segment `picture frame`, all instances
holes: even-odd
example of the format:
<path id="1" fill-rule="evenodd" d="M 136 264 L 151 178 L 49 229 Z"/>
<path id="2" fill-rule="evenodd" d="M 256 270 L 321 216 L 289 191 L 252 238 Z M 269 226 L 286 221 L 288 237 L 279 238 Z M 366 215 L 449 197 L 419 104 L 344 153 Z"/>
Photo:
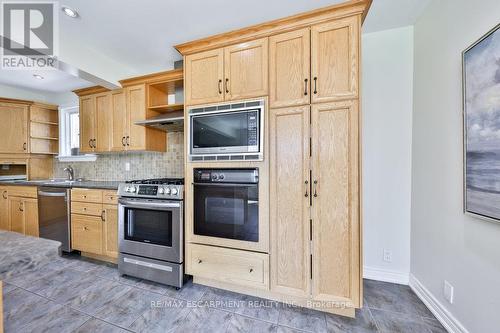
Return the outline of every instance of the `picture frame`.
<path id="1" fill-rule="evenodd" d="M 500 223 L 500 23 L 462 52 L 462 83 L 463 105 L 463 186 L 463 208 L 465 214 L 480 218 L 492 222 Z"/>

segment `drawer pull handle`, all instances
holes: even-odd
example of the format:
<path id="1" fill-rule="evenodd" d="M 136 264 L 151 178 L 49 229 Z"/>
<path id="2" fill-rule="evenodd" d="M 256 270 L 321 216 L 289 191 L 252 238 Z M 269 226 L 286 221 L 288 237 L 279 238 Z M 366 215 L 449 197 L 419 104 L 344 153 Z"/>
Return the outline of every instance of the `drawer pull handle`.
<path id="1" fill-rule="evenodd" d="M 198 264 L 201 264 L 203 262 L 200 258 L 198 261 Z"/>
<path id="2" fill-rule="evenodd" d="M 88 229 L 87 227 L 83 227 L 83 228 L 86 232 Z"/>
<path id="3" fill-rule="evenodd" d="M 250 268 L 249 272 L 252 273 L 253 272 L 253 268 Z"/>
<path id="4" fill-rule="evenodd" d="M 105 219 L 105 210 L 102 210 L 101 217 L 101 219 L 104 223 Z"/>
<path id="5" fill-rule="evenodd" d="M 2 195 L 4 199 L 5 199 L 9 198 L 7 196 L 7 191 L 3 191 L 3 194 Z"/>

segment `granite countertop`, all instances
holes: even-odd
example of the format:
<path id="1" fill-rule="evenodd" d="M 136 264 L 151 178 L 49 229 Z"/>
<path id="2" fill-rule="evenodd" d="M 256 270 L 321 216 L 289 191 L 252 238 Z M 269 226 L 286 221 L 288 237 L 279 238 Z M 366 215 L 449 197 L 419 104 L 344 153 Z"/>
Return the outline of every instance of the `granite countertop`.
<path id="1" fill-rule="evenodd" d="M 118 185 L 123 182 L 117 181 L 75 181 L 71 182 L 62 180 L 46 180 L 10 180 L 0 181 L 0 185 L 29 186 L 48 186 L 53 187 L 76 188 L 86 188 L 101 189 L 118 190 Z"/>

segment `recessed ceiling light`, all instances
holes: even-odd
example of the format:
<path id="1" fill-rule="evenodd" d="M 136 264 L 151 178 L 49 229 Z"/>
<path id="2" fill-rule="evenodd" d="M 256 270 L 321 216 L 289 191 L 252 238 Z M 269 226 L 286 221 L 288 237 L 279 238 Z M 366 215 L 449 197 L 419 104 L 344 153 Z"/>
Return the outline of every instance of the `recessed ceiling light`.
<path id="1" fill-rule="evenodd" d="M 36 74 L 33 74 L 33 77 L 40 80 L 44 79 L 44 77 L 40 75 Z"/>
<path id="2" fill-rule="evenodd" d="M 78 17 L 78 12 L 70 7 L 64 6 L 63 5 L 62 10 L 67 16 L 74 18 Z"/>

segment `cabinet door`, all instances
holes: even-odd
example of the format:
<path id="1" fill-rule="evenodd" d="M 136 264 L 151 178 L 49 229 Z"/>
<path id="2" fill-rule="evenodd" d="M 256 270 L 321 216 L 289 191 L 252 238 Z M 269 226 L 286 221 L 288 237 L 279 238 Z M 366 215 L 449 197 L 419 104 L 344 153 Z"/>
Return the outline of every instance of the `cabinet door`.
<path id="1" fill-rule="evenodd" d="M 112 126 L 112 116 L 111 97 L 111 93 L 103 93 L 95 95 L 95 111 L 96 115 L 95 128 L 95 140 L 96 138 L 95 147 L 96 145 L 95 151 L 100 152 L 106 152 L 110 151 L 111 146 Z"/>
<path id="2" fill-rule="evenodd" d="M 103 237 L 104 255 L 115 258 L 118 258 L 118 209 L 116 205 L 103 205 L 105 219 L 103 227 Z"/>
<path id="3" fill-rule="evenodd" d="M 95 151 L 93 147 L 94 143 L 93 141 L 95 137 L 94 133 L 95 121 L 95 100 L 94 96 L 86 96 L 80 98 L 80 108 L 79 112 L 80 126 L 80 152 L 92 152 Z"/>
<path id="4" fill-rule="evenodd" d="M 224 48 L 224 69 L 225 77 L 224 82 L 225 100 L 234 100 L 268 95 L 268 38 L 263 38 L 258 40 L 242 43 Z"/>
<path id="5" fill-rule="evenodd" d="M 111 151 L 121 151 L 126 149 L 126 143 L 125 145 L 127 126 L 128 122 L 127 117 L 126 101 L 125 94 L 124 90 L 119 90 L 117 91 L 113 91 L 111 95 L 112 111 L 112 124 L 111 147 Z"/>
<path id="6" fill-rule="evenodd" d="M 310 29 L 307 28 L 273 36 L 269 38 L 270 66 L 270 108 L 309 104 L 311 92 L 310 89 Z"/>
<path id="7" fill-rule="evenodd" d="M 295 108 L 281 109 L 271 109 L 270 122 L 270 212 L 272 248 L 271 263 L 271 290 L 289 295 L 308 296 L 310 292 L 310 230 L 309 211 L 310 207 L 309 164 L 309 129 L 310 107 L 304 106 Z"/>
<path id="8" fill-rule="evenodd" d="M 3 186 L 1 187 L 0 188 L 0 229 L 9 231 L 10 229 L 9 216 L 9 211 L 8 192 L 8 188 Z"/>
<path id="9" fill-rule="evenodd" d="M 126 107 L 128 115 L 128 132 L 125 139 L 126 149 L 131 150 L 146 150 L 146 128 L 143 126 L 135 125 L 135 121 L 146 119 L 146 106 L 145 85 L 130 86 L 126 88 L 126 100 L 127 104 Z"/>
<path id="10" fill-rule="evenodd" d="M 223 82 L 224 49 L 217 49 L 191 55 L 185 56 L 185 104 L 190 105 L 203 104 L 224 101 Z"/>
<path id="11" fill-rule="evenodd" d="M 28 148 L 27 128 L 28 124 L 28 107 L 24 105 L 5 103 L 0 103 L 0 133 L 2 133 L 2 137 L 0 141 L 0 153 L 28 153 Z"/>
<path id="12" fill-rule="evenodd" d="M 8 200 L 9 222 L 11 231 L 20 233 L 24 234 L 25 230 L 24 229 L 24 214 L 23 199 L 19 197 L 15 197 L 9 196 Z"/>
<path id="13" fill-rule="evenodd" d="M 23 203 L 24 205 L 24 233 L 30 236 L 39 237 L 38 207 L 38 203 L 37 199 L 24 199 Z"/>
<path id="14" fill-rule="evenodd" d="M 313 26 L 311 32 L 311 56 L 312 60 L 311 64 L 312 76 L 312 102 L 317 103 L 321 102 L 334 101 L 357 98 L 358 94 L 359 38 L 359 18 L 355 16 Z"/>
<path id="15" fill-rule="evenodd" d="M 73 249 L 91 253 L 101 255 L 103 247 L 102 244 L 103 240 L 102 227 L 102 221 L 101 217 L 90 216 L 75 214 L 71 214 L 71 233 L 72 247 Z"/>
<path id="16" fill-rule="evenodd" d="M 354 307 L 360 306 L 360 263 L 360 225 L 359 202 L 359 132 L 358 101 L 346 101 L 337 103 L 313 105 L 312 110 L 312 183 L 313 198 L 312 202 L 313 258 L 313 299 L 320 301 L 334 301 L 351 303 Z"/>

